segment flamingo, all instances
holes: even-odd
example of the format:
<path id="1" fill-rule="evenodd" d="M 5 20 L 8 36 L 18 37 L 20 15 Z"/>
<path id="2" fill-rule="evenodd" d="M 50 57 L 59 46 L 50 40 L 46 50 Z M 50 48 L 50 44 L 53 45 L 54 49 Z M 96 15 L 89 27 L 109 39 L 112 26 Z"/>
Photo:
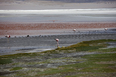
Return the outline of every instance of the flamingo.
<path id="1" fill-rule="evenodd" d="M 107 28 L 104 28 L 105 31 L 107 31 Z"/>
<path id="2" fill-rule="evenodd" d="M 10 35 L 5 36 L 7 37 L 7 43 L 9 43 L 9 41 Z M 8 48 L 10 48 L 9 46 Z"/>
<path id="3" fill-rule="evenodd" d="M 58 38 L 55 39 L 57 43 L 57 49 L 59 46 L 59 42 L 58 44 L 59 40 Z"/>
<path id="4" fill-rule="evenodd" d="M 10 38 L 10 35 L 5 36 L 8 38 Z"/>
<path id="5" fill-rule="evenodd" d="M 73 29 L 74 32 L 76 32 L 76 29 Z"/>

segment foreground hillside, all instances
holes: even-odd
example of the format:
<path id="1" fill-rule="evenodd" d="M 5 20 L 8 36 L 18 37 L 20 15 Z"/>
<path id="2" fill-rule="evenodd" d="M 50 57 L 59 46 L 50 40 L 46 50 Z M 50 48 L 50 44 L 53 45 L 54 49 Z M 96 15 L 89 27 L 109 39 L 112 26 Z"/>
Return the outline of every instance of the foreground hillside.
<path id="1" fill-rule="evenodd" d="M 9 55 L 0 56 L 0 77 L 115 77 L 116 75 L 116 47 L 115 49 L 116 40 L 112 40 L 108 39 L 110 40 L 101 40 L 87 41 L 81 42 L 77 44 L 66 47 L 60 47 L 54 50 L 51 50 L 38 53 L 39 52 L 33 53 L 24 53 Z"/>

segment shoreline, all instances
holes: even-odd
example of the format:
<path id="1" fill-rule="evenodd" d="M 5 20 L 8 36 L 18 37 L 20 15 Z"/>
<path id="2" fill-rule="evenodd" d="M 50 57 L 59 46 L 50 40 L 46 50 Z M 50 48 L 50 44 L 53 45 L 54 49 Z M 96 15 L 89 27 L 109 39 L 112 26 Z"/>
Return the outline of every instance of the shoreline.
<path id="1" fill-rule="evenodd" d="M 32 33 L 33 36 L 29 35 L 31 36 L 27 37 L 26 34 L 24 35 L 26 36 L 18 36 L 14 37 L 12 34 L 10 39 L 9 37 L 9 42 L 8 39 L 4 37 L 5 38 L 0 38 L 0 54 L 6 54 L 15 53 L 13 52 L 19 53 L 24 51 L 24 53 L 27 52 L 37 52 L 35 51 L 39 52 L 44 50 L 42 49 L 52 49 L 57 47 L 56 44 L 55 38 L 56 39 L 57 37 L 60 41 L 59 40 L 59 45 L 60 47 L 64 47 L 64 46 L 66 47 L 80 42 L 85 41 L 95 40 L 104 39 L 116 39 L 116 34 L 115 36 L 116 31 L 116 27 L 115 29 L 108 29 L 106 32 L 104 29 L 98 30 L 94 29 L 90 30 L 85 30 L 85 31 L 83 30 L 79 32 L 78 31 L 74 32 L 71 29 L 64 32 L 64 30 L 60 31 L 62 30 L 56 30 L 58 31 L 54 30 L 50 31 L 51 30 L 45 31 L 47 30 L 42 30 L 43 32 L 46 31 L 45 33 L 40 32 L 42 33 L 40 34 L 47 34 L 45 35 L 39 35 L 40 31 L 41 30 L 36 30 L 39 31 L 35 33 L 39 34 L 34 36 Z M 19 32 L 26 33 L 24 32 L 21 31 L 25 31 L 25 30 L 19 31 Z M 31 30 L 26 30 L 26 32 L 29 34 L 28 32 Z M 34 31 L 33 29 L 30 33 Z M 49 33 L 47 32 L 51 32 L 51 34 Z M 16 29 L 15 33 L 17 31 Z M 52 33 L 55 32 L 57 33 Z"/>

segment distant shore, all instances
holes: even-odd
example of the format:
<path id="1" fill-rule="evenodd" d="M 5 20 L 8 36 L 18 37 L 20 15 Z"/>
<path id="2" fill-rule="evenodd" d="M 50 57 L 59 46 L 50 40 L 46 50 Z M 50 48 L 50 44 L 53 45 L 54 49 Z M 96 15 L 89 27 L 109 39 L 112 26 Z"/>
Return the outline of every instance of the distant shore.
<path id="1" fill-rule="evenodd" d="M 0 5 L 0 10 L 34 10 L 49 9 L 91 9 L 94 8 L 92 9 L 99 8 L 116 8 L 116 1 L 109 1 L 103 2 L 105 1 L 101 2 L 97 2 L 85 3 L 71 3 L 56 1 L 37 1 L 39 0 L 35 1 L 36 0 L 32 1 L 26 2 L 28 1 L 24 2 L 26 1 L 15 2 L 17 1 L 13 2 L 1 2 Z"/>

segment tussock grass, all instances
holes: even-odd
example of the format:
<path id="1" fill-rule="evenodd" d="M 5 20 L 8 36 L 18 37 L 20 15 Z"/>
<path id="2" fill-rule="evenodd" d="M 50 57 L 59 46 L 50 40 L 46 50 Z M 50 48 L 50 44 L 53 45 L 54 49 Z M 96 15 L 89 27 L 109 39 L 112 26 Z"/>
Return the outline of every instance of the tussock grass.
<path id="1" fill-rule="evenodd" d="M 108 73 L 112 75 L 113 72 L 114 74 L 114 71 L 116 76 L 116 64 L 116 63 L 108 64 L 109 63 L 103 64 L 99 64 L 95 62 L 99 62 L 103 61 L 102 62 L 106 61 L 110 62 L 108 61 L 116 62 L 116 56 L 115 58 L 116 54 L 114 53 L 108 53 L 104 54 L 99 54 L 87 55 L 82 58 L 87 59 L 86 61 L 81 63 L 71 64 L 60 66 L 58 68 L 50 69 L 46 70 L 42 72 L 39 72 L 37 76 L 41 76 L 50 75 L 60 74 L 62 76 L 66 74 L 68 75 L 65 77 L 74 77 L 72 76 L 76 77 L 81 76 L 86 76 L 86 75 L 94 77 L 91 75 L 94 75 L 96 77 L 101 76 L 105 77 L 103 76 L 110 77 L 105 74 L 107 73 L 108 75 Z"/>

